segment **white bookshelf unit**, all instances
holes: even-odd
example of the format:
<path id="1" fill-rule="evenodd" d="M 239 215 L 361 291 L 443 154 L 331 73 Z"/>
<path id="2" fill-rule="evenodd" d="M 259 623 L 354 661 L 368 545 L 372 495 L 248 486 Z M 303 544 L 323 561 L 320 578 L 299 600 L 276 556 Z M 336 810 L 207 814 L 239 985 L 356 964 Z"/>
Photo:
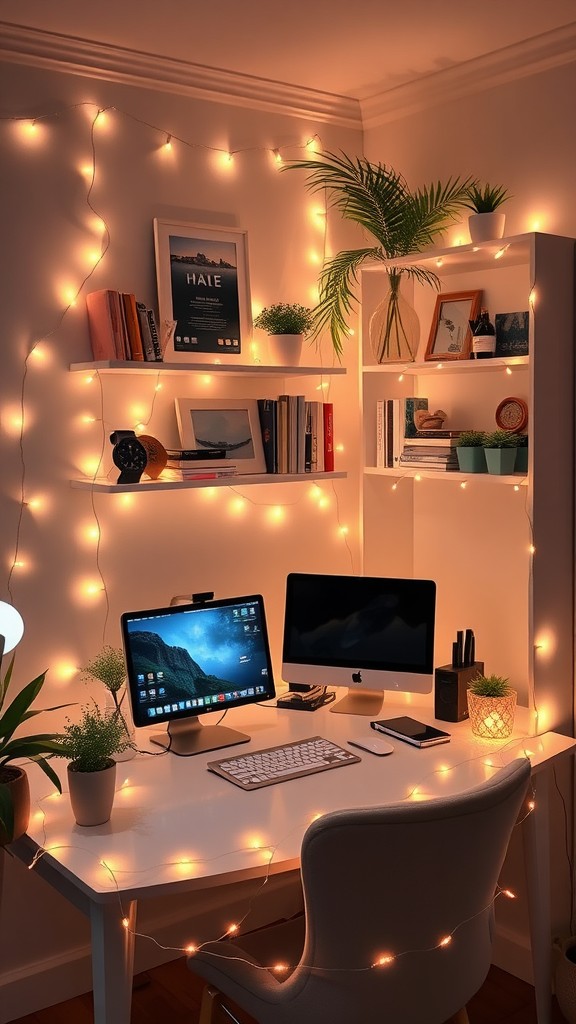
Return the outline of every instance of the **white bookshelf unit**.
<path id="1" fill-rule="evenodd" d="M 523 705 L 539 708 L 536 729 L 571 727 L 573 694 L 574 430 L 574 239 L 537 233 L 517 236 L 479 245 L 432 251 L 388 265 L 420 264 L 438 274 L 441 294 L 482 289 L 481 303 L 491 314 L 529 310 L 529 356 L 481 360 L 427 361 L 423 360 L 437 293 L 432 287 L 414 284 L 413 304 L 420 318 L 420 345 L 415 363 L 374 365 L 367 335 L 370 317 L 384 293 L 385 263 L 365 268 L 362 274 L 362 343 L 361 396 L 364 429 L 363 448 L 362 524 L 365 573 L 435 578 L 438 588 L 435 664 L 449 663 L 456 630 L 471 627 L 476 633 L 476 653 L 488 672 L 508 676 Z M 528 402 L 529 474 L 508 476 L 376 469 L 376 403 L 379 398 L 428 397 L 430 410 L 443 409 L 447 414 L 445 428 L 496 430 L 495 409 L 504 398 L 516 396 Z"/>

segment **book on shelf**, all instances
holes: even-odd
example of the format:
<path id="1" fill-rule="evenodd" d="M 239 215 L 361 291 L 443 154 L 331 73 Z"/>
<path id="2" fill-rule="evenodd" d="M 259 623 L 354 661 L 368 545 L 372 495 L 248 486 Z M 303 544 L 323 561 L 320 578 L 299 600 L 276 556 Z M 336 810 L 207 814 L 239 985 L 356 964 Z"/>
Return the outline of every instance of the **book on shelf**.
<path id="1" fill-rule="evenodd" d="M 429 430 L 417 430 L 413 437 L 414 438 L 427 439 L 457 439 L 461 434 L 463 430 L 434 429 Z"/>
<path id="2" fill-rule="evenodd" d="M 323 403 L 319 401 L 310 401 L 310 419 L 311 423 L 310 427 L 311 439 L 310 443 L 311 449 L 311 472 L 316 473 L 324 471 L 324 434 Z"/>
<path id="3" fill-rule="evenodd" d="M 144 361 L 144 351 L 139 320 L 136 305 L 135 295 L 132 293 L 120 293 L 120 299 L 124 314 L 124 319 L 126 327 L 127 347 L 133 361 Z"/>
<path id="4" fill-rule="evenodd" d="M 160 357 L 155 348 L 148 316 L 149 311 L 144 303 L 140 302 L 136 302 L 136 307 L 143 349 L 144 359 L 147 361 L 159 361 Z"/>
<path id="5" fill-rule="evenodd" d="M 87 294 L 86 301 L 90 339 L 94 361 L 118 359 L 117 339 L 119 334 L 119 328 L 114 309 L 110 289 L 101 289 Z"/>
<path id="6" fill-rule="evenodd" d="M 323 407 L 324 447 L 324 472 L 333 472 L 335 463 L 334 460 L 334 431 L 333 408 L 333 403 L 324 402 Z"/>
<path id="7" fill-rule="evenodd" d="M 267 398 L 268 399 L 258 399 L 258 407 L 262 441 L 267 473 L 278 473 L 277 450 L 277 404 L 275 400 Z"/>
<path id="8" fill-rule="evenodd" d="M 231 468 L 221 470 L 214 468 L 209 468 L 193 470 L 173 470 L 174 476 L 171 478 L 185 481 L 190 480 L 205 480 L 226 479 L 235 477 L 238 474 L 236 468 Z"/>
<path id="9" fill-rule="evenodd" d="M 167 455 L 169 461 L 179 461 L 192 462 L 210 460 L 219 462 L 225 459 L 227 454 L 223 448 L 222 450 L 201 448 L 202 449 L 166 449 Z"/>
<path id="10" fill-rule="evenodd" d="M 448 449 L 456 447 L 458 442 L 458 436 L 450 437 L 428 437 L 420 434 L 415 437 L 404 439 L 404 447 L 426 447 L 442 449 Z"/>
<path id="11" fill-rule="evenodd" d="M 288 411 L 289 395 L 279 395 L 277 402 L 277 472 L 281 474 L 288 474 L 289 431 L 288 418 Z"/>
<path id="12" fill-rule="evenodd" d="M 448 460 L 457 460 L 457 454 L 455 449 L 448 447 L 441 447 L 435 448 L 428 446 L 405 446 L 400 456 L 403 459 L 418 458 Z"/>
<path id="13" fill-rule="evenodd" d="M 163 361 L 163 353 L 157 328 L 155 314 L 153 310 L 149 308 L 146 308 L 146 313 L 150 332 L 152 339 L 153 347 L 156 361 Z"/>
<path id="14" fill-rule="evenodd" d="M 151 361 L 161 361 L 161 355 L 153 312 L 142 303 L 137 302 L 134 293 L 122 293 L 112 289 L 101 289 L 87 294 L 86 301 L 90 338 L 94 360 Z"/>
<path id="15" fill-rule="evenodd" d="M 380 468 L 396 468 L 406 439 L 414 437 L 417 433 L 414 421 L 414 414 L 417 409 L 428 409 L 428 398 L 407 397 L 396 399 L 382 399 L 377 401 L 376 408 L 376 466 Z"/>

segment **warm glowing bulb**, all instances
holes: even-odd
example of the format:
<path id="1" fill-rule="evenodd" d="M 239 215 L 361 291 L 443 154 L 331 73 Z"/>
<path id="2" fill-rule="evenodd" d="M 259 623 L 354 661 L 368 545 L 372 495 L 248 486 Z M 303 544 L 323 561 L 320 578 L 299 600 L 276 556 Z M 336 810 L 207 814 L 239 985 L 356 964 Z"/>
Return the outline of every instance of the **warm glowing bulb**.
<path id="1" fill-rule="evenodd" d="M 520 490 L 520 488 L 518 484 L 513 485 L 514 492 L 519 492 Z"/>
<path id="2" fill-rule="evenodd" d="M 36 136 L 38 132 L 38 126 L 34 120 L 23 124 L 23 128 L 27 136 L 32 137 Z"/>
<path id="3" fill-rule="evenodd" d="M 75 306 L 77 299 L 77 289 L 71 287 L 67 287 L 63 289 L 62 297 L 67 306 Z"/>
<path id="4" fill-rule="evenodd" d="M 317 385 L 316 390 L 323 391 L 321 390 L 326 390 L 329 386 L 329 382 L 322 382 Z"/>
<path id="5" fill-rule="evenodd" d="M 84 178 L 90 179 L 94 172 L 94 164 L 86 164 L 80 165 L 79 172 Z"/>
<path id="6" fill-rule="evenodd" d="M 503 889 L 505 890 L 501 890 L 504 896 L 505 895 L 507 898 L 512 899 L 517 899 L 516 894 L 512 891 L 508 889 Z"/>
<path id="7" fill-rule="evenodd" d="M 278 963 L 273 966 L 273 968 L 274 972 L 279 973 L 283 973 L 288 970 L 288 965 L 283 963 Z"/>
<path id="8" fill-rule="evenodd" d="M 230 504 L 230 509 L 232 513 L 237 515 L 241 514 L 245 512 L 247 503 L 243 498 L 237 496 Z"/>
<path id="9" fill-rule="evenodd" d="M 194 954 L 197 950 L 197 946 L 195 944 L 191 943 L 185 947 L 185 949 L 186 953 L 190 955 Z"/>
<path id="10" fill-rule="evenodd" d="M 168 135 L 164 144 L 163 149 L 166 151 L 171 151 L 172 149 L 171 135 Z"/>
<path id="11" fill-rule="evenodd" d="M 227 934 L 235 934 L 238 932 L 239 928 L 238 924 L 233 923 L 227 928 L 226 933 Z"/>
<path id="12" fill-rule="evenodd" d="M 443 365 L 440 361 L 437 365 L 436 369 L 439 370 L 441 370 L 443 367 Z"/>
<path id="13" fill-rule="evenodd" d="M 415 475 L 414 479 L 418 482 L 420 482 L 422 478 L 420 474 L 415 474 Z"/>
<path id="14" fill-rule="evenodd" d="M 467 481 L 462 481 L 460 485 L 461 489 L 466 489 L 467 483 Z"/>
<path id="15" fill-rule="evenodd" d="M 310 250 L 308 254 L 308 259 L 311 264 L 318 265 L 321 261 L 321 257 L 319 253 L 315 250 Z"/>
<path id="16" fill-rule="evenodd" d="M 105 128 L 108 124 L 108 117 L 105 111 L 99 110 L 94 120 L 94 125 L 100 128 Z"/>
<path id="17" fill-rule="evenodd" d="M 508 244 L 498 250 L 495 254 L 494 257 L 495 260 L 502 258 L 508 248 Z"/>
<path id="18" fill-rule="evenodd" d="M 326 509 L 329 505 L 330 504 L 329 500 L 326 496 L 322 496 L 319 500 L 318 503 L 318 507 L 321 509 Z"/>
<path id="19" fill-rule="evenodd" d="M 352 328 L 348 328 L 348 335 L 352 337 L 356 336 L 355 335 L 355 330 Z"/>
<path id="20" fill-rule="evenodd" d="M 444 259 L 440 258 L 436 260 L 436 263 L 437 267 L 441 267 L 443 264 L 443 260 Z"/>
<path id="21" fill-rule="evenodd" d="M 310 152 L 315 152 L 316 150 L 316 139 L 313 137 L 308 140 L 305 145 L 306 145 L 306 149 Z"/>
<path id="22" fill-rule="evenodd" d="M 529 294 L 529 303 L 532 309 L 533 309 L 536 303 L 537 297 L 537 293 L 535 288 L 532 288 Z"/>
<path id="23" fill-rule="evenodd" d="M 507 366 L 506 369 L 506 374 L 508 375 L 512 375 L 512 370 L 511 368 Z"/>
<path id="24" fill-rule="evenodd" d="M 381 955 L 376 961 L 374 965 L 380 967 L 387 966 L 394 962 L 395 957 L 389 954 Z"/>
<path id="25" fill-rule="evenodd" d="M 157 392 L 161 390 L 163 385 L 162 384 L 161 382 L 157 382 L 155 386 L 155 391 Z"/>
<path id="26" fill-rule="evenodd" d="M 45 502 L 43 498 L 39 496 L 27 500 L 26 504 L 29 509 L 34 512 L 42 511 L 45 505 Z"/>
<path id="27" fill-rule="evenodd" d="M 399 382 L 402 382 L 404 378 L 404 373 L 400 373 L 402 374 L 399 374 L 398 379 Z"/>
<path id="28" fill-rule="evenodd" d="M 282 163 L 282 157 L 280 152 L 278 149 L 274 149 L 273 152 L 274 157 L 275 161 L 278 165 Z"/>
<path id="29" fill-rule="evenodd" d="M 529 547 L 529 552 L 530 554 L 534 554 L 536 549 L 534 548 L 536 547 L 532 544 L 530 544 Z"/>
<path id="30" fill-rule="evenodd" d="M 535 809 L 535 802 L 534 800 L 530 800 L 527 805 L 529 810 L 532 811 Z"/>
<path id="31" fill-rule="evenodd" d="M 439 943 L 439 947 L 444 948 L 451 944 L 452 940 L 452 936 L 448 935 L 443 938 Z"/>
<path id="32" fill-rule="evenodd" d="M 349 532 L 349 527 L 345 525 L 343 525 L 339 527 L 339 532 L 344 536 L 346 536 Z"/>
<path id="33" fill-rule="evenodd" d="M 398 486 L 397 482 L 396 482 L 391 486 L 392 491 L 396 491 Z"/>
<path id="34" fill-rule="evenodd" d="M 128 929 L 129 927 L 129 919 L 125 917 L 123 918 L 122 919 L 122 926 L 125 928 L 123 929 Z"/>

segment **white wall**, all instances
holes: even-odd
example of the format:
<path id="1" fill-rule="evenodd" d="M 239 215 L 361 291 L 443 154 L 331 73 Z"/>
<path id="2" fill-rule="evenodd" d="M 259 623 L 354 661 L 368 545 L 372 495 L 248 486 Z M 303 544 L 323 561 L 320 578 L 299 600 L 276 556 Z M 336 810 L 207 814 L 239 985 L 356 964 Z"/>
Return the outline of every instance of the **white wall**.
<path id="1" fill-rule="evenodd" d="M 162 606 L 175 594 L 212 590 L 219 596 L 258 592 L 265 596 L 277 677 L 285 575 L 290 570 L 358 572 L 356 359 L 353 342 L 346 357 L 352 372 L 331 384 L 327 396 L 335 403 L 336 441 L 346 446 L 336 468 L 353 468 L 349 478 L 311 489 L 329 499 L 323 509 L 310 495 L 310 483 L 137 494 L 132 500 L 70 489 L 69 480 L 103 449 L 106 472 L 111 466 L 108 432 L 143 421 L 166 445 L 177 444 L 173 396 L 272 396 L 290 388 L 290 382 L 233 379 L 231 384 L 171 376 L 156 397 L 152 379 L 133 376 L 89 384 L 66 369 L 71 362 L 91 359 L 83 294 L 103 286 L 134 293 L 147 304 L 156 306 L 152 221 L 156 217 L 245 228 L 248 233 L 252 294 L 255 305 L 288 300 L 311 305 L 324 243 L 324 220 L 313 213 L 322 205 L 306 193 L 302 172 L 279 173 L 270 150 L 280 147 L 286 159 L 304 155 L 303 142 L 317 134 L 326 148 L 360 151 L 360 130 L 130 87 L 7 63 L 0 70 L 3 111 L 9 117 L 0 124 L 2 182 L 2 372 L 0 376 L 1 489 L 0 494 L 0 599 L 10 600 L 25 616 L 26 634 L 17 656 L 16 684 L 20 685 L 48 667 L 43 706 L 86 699 L 90 692 L 77 671 L 105 642 L 119 645 L 119 616 L 123 610 Z M 86 953 L 87 932 L 81 919 L 39 881 L 7 861 L 0 942 L 0 977 L 10 990 L 9 1018 L 71 993 L 84 982 L 67 974 L 59 988 L 49 990 L 50 967 Z M 96 176 L 90 203 L 110 227 L 110 249 L 83 288 L 76 306 L 66 311 L 65 289 L 76 291 L 93 264 L 100 240 L 87 199 L 87 182 L 78 169 L 91 161 L 91 123 L 98 108 L 111 107 L 106 126 L 95 130 Z M 345 227 L 337 217 L 327 233 L 334 248 L 347 245 Z M 330 348 L 305 353 L 306 363 L 333 362 Z M 160 150 L 168 133 L 191 144 L 176 143 L 169 159 Z M 33 139 L 13 117 L 39 118 Z M 238 151 L 231 167 L 224 169 L 217 149 Z M 21 446 L 17 421 L 22 394 L 26 414 Z M 46 968 L 41 984 L 26 985 L 26 977 Z M 58 727 L 62 712 L 43 722 L 44 730 Z M 25 354 L 40 340 L 36 353 L 25 365 Z M 282 507 L 280 519 L 271 516 L 270 505 Z M 15 557 L 24 564 L 8 578 Z M 351 525 L 345 542 L 338 525 Z M 100 529 L 100 548 L 89 533 Z M 239 512 L 233 502 L 240 497 L 246 498 Z M 19 916 L 17 929 L 5 924 Z"/>

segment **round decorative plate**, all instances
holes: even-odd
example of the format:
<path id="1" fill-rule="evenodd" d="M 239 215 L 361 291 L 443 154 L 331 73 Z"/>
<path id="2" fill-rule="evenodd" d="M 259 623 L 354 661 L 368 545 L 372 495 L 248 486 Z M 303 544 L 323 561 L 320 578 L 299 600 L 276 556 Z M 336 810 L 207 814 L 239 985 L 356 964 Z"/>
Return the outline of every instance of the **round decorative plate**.
<path id="1" fill-rule="evenodd" d="M 498 404 L 495 416 L 498 427 L 503 430 L 513 432 L 524 430 L 528 422 L 528 407 L 526 403 L 523 399 L 515 397 L 508 397 Z"/>

